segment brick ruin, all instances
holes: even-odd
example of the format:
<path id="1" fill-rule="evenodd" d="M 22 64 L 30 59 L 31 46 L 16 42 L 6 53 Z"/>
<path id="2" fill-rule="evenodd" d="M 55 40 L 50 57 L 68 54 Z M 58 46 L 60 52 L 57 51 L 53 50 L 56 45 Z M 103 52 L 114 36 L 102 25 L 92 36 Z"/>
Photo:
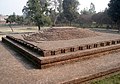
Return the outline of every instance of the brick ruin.
<path id="1" fill-rule="evenodd" d="M 59 47 L 55 45 L 55 48 L 49 47 L 49 49 L 42 47 L 43 48 L 39 47 L 43 45 L 44 43 L 46 46 L 48 42 L 49 44 L 49 41 L 47 41 L 39 46 L 40 43 L 36 43 L 24 40 L 23 38 L 20 38 L 13 35 L 11 36 L 7 36 L 3 38 L 2 37 L 2 42 L 6 43 L 19 53 L 21 53 L 23 55 L 38 66 L 40 68 L 44 68 L 60 64 L 70 63 L 75 61 L 79 61 L 80 59 L 88 57 L 88 58 L 92 57 L 106 54 L 114 52 L 120 51 L 120 37 L 119 35 L 103 34 L 102 35 L 93 37 L 86 38 L 71 40 L 70 39 L 71 43 L 68 42 L 70 41 L 68 40 L 64 41 L 53 41 L 48 45 L 52 46 L 55 44 L 60 45 L 58 44 L 62 45 Z M 71 42 L 75 42 L 76 42 L 75 44 L 73 43 Z M 76 41 L 80 41 L 78 43 Z M 68 45 L 66 44 L 68 43 L 70 44 Z M 65 44 L 63 44 L 64 42 Z"/>

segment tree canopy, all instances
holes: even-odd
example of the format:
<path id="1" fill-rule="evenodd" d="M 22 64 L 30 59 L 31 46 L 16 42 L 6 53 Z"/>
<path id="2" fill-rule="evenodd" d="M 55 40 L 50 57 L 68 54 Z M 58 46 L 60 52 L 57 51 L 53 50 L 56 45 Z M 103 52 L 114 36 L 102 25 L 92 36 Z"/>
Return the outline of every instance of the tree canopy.
<path id="1" fill-rule="evenodd" d="M 11 26 L 12 23 L 16 22 L 16 16 L 14 12 L 13 15 L 8 16 L 8 18 L 4 20 L 6 20 L 6 23 L 9 23 L 9 26 L 11 29 L 13 33 L 13 28 Z"/>
<path id="2" fill-rule="evenodd" d="M 107 5 L 109 6 L 108 10 L 108 14 L 114 22 L 120 22 L 120 0 L 110 0 L 109 4 Z"/>
<path id="3" fill-rule="evenodd" d="M 102 26 L 102 24 L 112 25 L 113 22 L 109 16 L 108 17 L 107 10 L 103 11 L 105 12 L 100 12 L 95 14 L 92 16 L 92 20 L 97 23 L 98 26 Z"/>
<path id="4" fill-rule="evenodd" d="M 108 10 L 108 14 L 111 18 L 116 24 L 117 27 L 120 33 L 120 0 L 110 0 L 109 4 L 107 5 L 109 6 Z"/>
<path id="5" fill-rule="evenodd" d="M 14 12 L 13 15 L 8 16 L 7 20 L 6 18 L 6 23 L 10 23 L 10 24 L 16 21 L 16 16 Z"/>
<path id="6" fill-rule="evenodd" d="M 95 5 L 92 3 L 91 2 L 89 11 L 91 14 L 95 14 L 96 13 L 95 9 Z"/>
<path id="7" fill-rule="evenodd" d="M 30 18 L 38 27 L 40 31 L 40 27 L 46 24 L 48 24 L 49 25 L 51 21 L 50 22 L 50 18 L 48 16 L 48 11 L 49 13 L 48 7 L 49 5 L 47 0 L 28 0 L 27 4 L 26 5 L 25 7 L 24 5 L 23 11 L 26 15 L 26 17 Z"/>
<path id="8" fill-rule="evenodd" d="M 70 22 L 70 26 L 71 24 L 71 22 L 77 17 L 78 13 L 78 10 L 77 12 L 79 3 L 77 0 L 63 0 L 63 11 L 64 15 L 69 22 Z"/>

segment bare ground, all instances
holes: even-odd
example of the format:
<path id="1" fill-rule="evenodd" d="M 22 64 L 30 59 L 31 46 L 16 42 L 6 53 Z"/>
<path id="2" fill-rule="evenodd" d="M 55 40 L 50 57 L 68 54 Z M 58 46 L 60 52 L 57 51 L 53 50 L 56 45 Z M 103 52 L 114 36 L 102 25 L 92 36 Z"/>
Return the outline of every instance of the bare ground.
<path id="1" fill-rule="evenodd" d="M 50 41 L 65 40 L 76 39 L 81 38 L 92 37 L 97 36 L 100 34 L 96 32 L 94 32 L 88 29 L 74 28 L 49 28 L 51 29 L 47 29 L 37 32 L 39 33 L 34 33 L 29 35 L 25 35 L 23 36 L 25 40 L 32 41 Z"/>

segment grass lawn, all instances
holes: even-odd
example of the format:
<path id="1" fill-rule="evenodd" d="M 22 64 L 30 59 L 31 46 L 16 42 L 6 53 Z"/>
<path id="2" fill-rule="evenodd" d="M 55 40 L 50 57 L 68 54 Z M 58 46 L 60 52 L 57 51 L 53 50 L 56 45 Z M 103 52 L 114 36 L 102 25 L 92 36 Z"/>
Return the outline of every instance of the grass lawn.
<path id="1" fill-rule="evenodd" d="M 120 84 L 120 72 L 119 74 L 108 77 L 107 77 L 103 79 L 91 82 L 91 84 Z"/>

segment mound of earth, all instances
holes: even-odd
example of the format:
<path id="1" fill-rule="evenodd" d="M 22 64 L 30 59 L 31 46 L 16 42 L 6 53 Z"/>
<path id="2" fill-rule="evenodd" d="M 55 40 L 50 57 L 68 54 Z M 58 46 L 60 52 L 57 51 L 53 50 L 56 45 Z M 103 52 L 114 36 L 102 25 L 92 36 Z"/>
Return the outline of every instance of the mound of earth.
<path id="1" fill-rule="evenodd" d="M 100 35 L 99 34 L 88 29 L 73 28 L 50 28 L 52 29 L 47 29 L 40 31 L 36 33 L 28 34 L 30 35 L 27 34 L 23 36 L 24 39 L 28 41 L 52 41 L 63 40 L 76 39 L 81 38 L 92 37 Z"/>

